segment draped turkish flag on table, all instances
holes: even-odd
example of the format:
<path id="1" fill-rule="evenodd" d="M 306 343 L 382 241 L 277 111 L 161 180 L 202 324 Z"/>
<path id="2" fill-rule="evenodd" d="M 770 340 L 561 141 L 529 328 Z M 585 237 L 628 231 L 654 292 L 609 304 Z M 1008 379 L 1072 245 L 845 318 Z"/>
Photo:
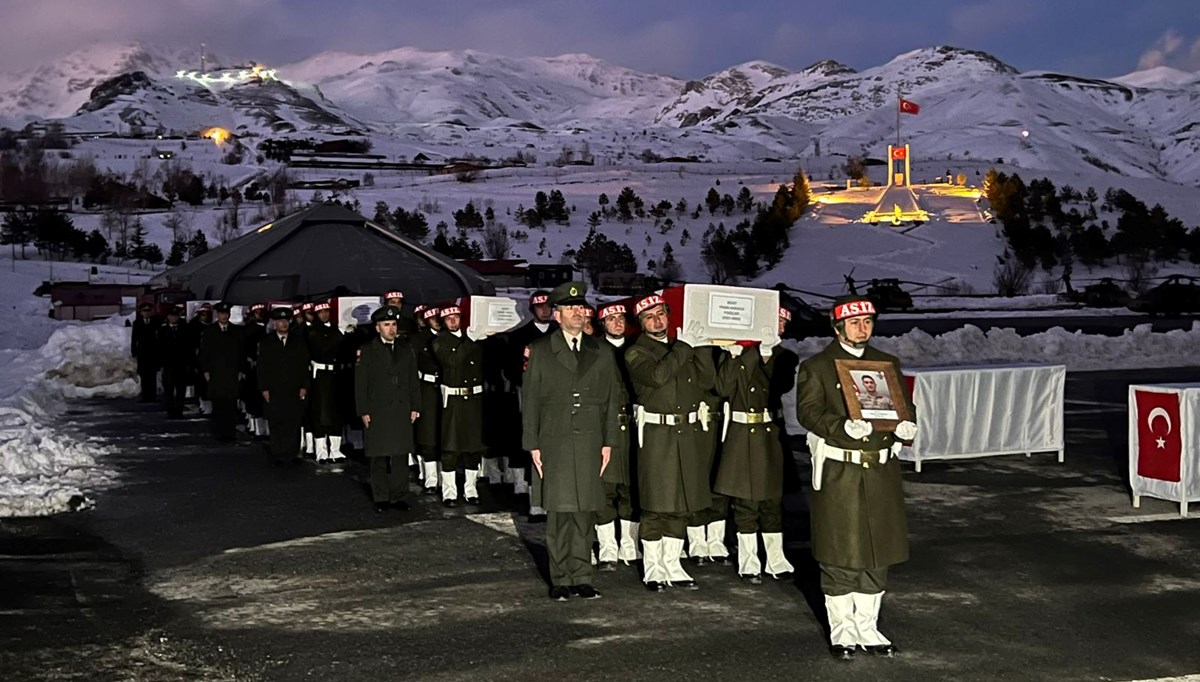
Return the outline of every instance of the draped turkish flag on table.
<path id="1" fill-rule="evenodd" d="M 901 98 L 899 100 L 899 109 L 901 113 L 911 114 L 915 115 L 920 113 L 920 107 L 917 103 Z"/>
<path id="2" fill-rule="evenodd" d="M 1179 394 L 1147 391 L 1135 391 L 1136 414 L 1138 439 L 1137 474 L 1147 478 L 1178 483 L 1181 479 L 1182 444 Z"/>

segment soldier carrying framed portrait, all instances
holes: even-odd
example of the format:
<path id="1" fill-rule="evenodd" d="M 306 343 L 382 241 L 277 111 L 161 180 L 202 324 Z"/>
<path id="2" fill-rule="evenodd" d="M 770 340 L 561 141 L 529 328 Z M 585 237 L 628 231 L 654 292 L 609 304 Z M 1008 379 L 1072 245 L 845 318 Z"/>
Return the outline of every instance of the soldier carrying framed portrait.
<path id="1" fill-rule="evenodd" d="M 836 359 L 835 363 L 843 396 L 851 418 L 870 421 L 875 431 L 892 432 L 898 423 L 911 419 L 908 409 L 908 402 L 903 397 L 905 388 L 894 364 L 884 361 Z"/>

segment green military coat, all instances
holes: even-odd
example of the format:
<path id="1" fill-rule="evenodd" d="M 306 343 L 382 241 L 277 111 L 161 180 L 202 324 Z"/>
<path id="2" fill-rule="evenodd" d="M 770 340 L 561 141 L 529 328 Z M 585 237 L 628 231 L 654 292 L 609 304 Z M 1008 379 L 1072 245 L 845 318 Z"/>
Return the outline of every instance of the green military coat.
<path id="1" fill-rule="evenodd" d="M 354 372 L 356 412 L 358 416 L 369 415 L 372 423 L 364 430 L 364 448 L 366 457 L 401 456 L 414 451 L 414 431 L 411 415 L 413 411 L 420 413 L 423 409 L 416 368 L 416 360 L 409 344 L 402 339 L 396 339 L 391 349 L 377 336 L 362 347 Z"/>
<path id="2" fill-rule="evenodd" d="M 777 427 L 770 420 L 757 424 L 740 424 L 730 419 L 721 450 L 721 457 L 713 490 L 723 495 L 750 500 L 772 500 L 782 498 L 783 454 Z M 717 372 L 716 392 L 727 401 L 726 409 L 732 411 L 761 413 L 768 408 L 770 399 L 771 369 L 769 362 L 764 364 L 758 346 L 746 348 L 737 358 L 728 355 L 722 360 Z"/>
<path id="3" fill-rule="evenodd" d="M 487 449 L 483 439 L 484 417 L 484 397 L 482 393 L 465 396 L 451 396 L 445 401 L 441 419 L 441 451 L 454 453 L 481 453 Z M 440 379 L 443 386 L 453 388 L 470 388 L 483 385 L 483 347 L 481 343 L 471 340 L 463 333 L 459 335 L 443 330 L 437 334 L 432 343 L 434 353 L 441 368 Z"/>
<path id="4" fill-rule="evenodd" d="M 820 490 L 811 493 L 812 550 L 817 562 L 847 568 L 879 568 L 906 561 L 909 555 L 906 517 L 900 465 L 897 457 L 890 456 L 882 467 L 874 458 L 870 467 L 826 460 Z M 822 437 L 833 447 L 871 452 L 889 448 L 896 442 L 892 433 L 875 432 L 858 441 L 848 437 L 843 428 L 849 416 L 834 363 L 836 359 L 857 360 L 835 340 L 820 352 L 801 363 L 798 376 L 797 419 L 812 434 Z M 861 360 L 891 362 L 900 373 L 899 359 L 867 346 Z M 909 395 L 904 394 L 914 420 L 916 414 Z"/>
<path id="5" fill-rule="evenodd" d="M 685 513 L 707 509 L 712 503 L 710 480 L 711 470 L 711 452 L 707 446 L 708 441 L 699 423 L 689 424 L 685 422 L 674 426 L 645 424 L 644 439 L 638 449 L 637 462 L 638 489 L 641 509 L 652 512 Z M 706 362 L 686 343 L 678 340 L 662 343 L 643 333 L 626 351 L 625 356 L 635 394 L 635 402 L 651 413 L 683 415 L 695 411 L 715 378 L 711 362 Z"/>
<path id="6" fill-rule="evenodd" d="M 599 511 L 605 503 L 605 492 L 601 476 L 602 448 L 614 446 L 618 436 L 617 416 L 620 405 L 619 377 L 613 354 L 600 346 L 600 340 L 582 335 L 579 352 L 572 352 L 563 333 L 555 332 L 530 344 L 529 363 L 522 382 L 522 447 L 527 451 L 540 450 L 543 472 L 534 476 L 533 503 L 553 512 Z"/>
<path id="7" fill-rule="evenodd" d="M 611 458 L 602 478 L 605 483 L 613 484 L 632 485 L 631 455 L 636 452 L 636 439 L 635 426 L 632 420 L 632 407 L 631 402 L 632 388 L 629 378 L 628 368 L 623 355 L 624 346 L 619 348 L 614 346 L 606 339 L 601 338 L 599 346 L 612 353 L 619 375 L 618 383 L 619 393 L 619 412 L 617 420 L 618 433 L 612 448 Z"/>
<path id="8" fill-rule="evenodd" d="M 440 423 L 442 408 L 442 399 L 438 382 L 427 382 L 422 378 L 419 382 L 422 408 L 421 414 L 415 424 L 415 439 L 418 450 L 424 455 L 437 453 L 440 436 Z M 425 375 L 438 376 L 440 371 L 439 364 L 432 348 L 432 343 L 437 334 L 431 330 L 421 330 L 409 335 L 409 342 L 415 354 L 418 372 Z"/>

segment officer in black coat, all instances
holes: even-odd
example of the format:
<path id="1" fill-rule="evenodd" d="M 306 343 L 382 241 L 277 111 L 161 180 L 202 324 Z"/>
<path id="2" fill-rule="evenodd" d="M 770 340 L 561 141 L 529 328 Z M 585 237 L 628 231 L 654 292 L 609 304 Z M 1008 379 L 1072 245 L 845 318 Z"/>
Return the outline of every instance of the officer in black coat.
<path id="1" fill-rule="evenodd" d="M 222 302 L 215 306 L 217 321 L 203 330 L 199 345 L 198 362 L 207 386 L 207 397 L 212 405 L 213 432 L 219 442 L 230 442 L 236 439 L 237 402 L 240 382 L 244 378 L 245 358 L 242 329 L 230 322 L 230 304 Z"/>
<path id="2" fill-rule="evenodd" d="M 131 355 L 136 361 L 141 387 L 140 402 L 155 402 L 157 398 L 157 388 L 158 360 L 155 344 L 157 329 L 162 321 L 153 315 L 153 306 L 148 303 L 143 303 L 138 306 L 138 315 L 132 324 Z"/>
<path id="3" fill-rule="evenodd" d="M 290 315 L 287 309 L 280 308 L 272 313 L 273 331 L 260 340 L 258 355 L 258 386 L 264 401 L 264 410 L 270 426 L 270 451 L 273 462 L 279 464 L 298 459 L 301 434 L 300 428 L 305 412 L 305 402 L 310 384 L 309 353 L 304 339 L 290 330 Z"/>
<path id="4" fill-rule="evenodd" d="M 190 375 L 190 381 L 194 389 L 194 394 L 202 414 L 211 415 L 212 411 L 212 405 L 208 398 L 207 383 L 204 377 L 204 372 L 199 363 L 199 349 L 204 332 L 213 324 L 213 306 L 207 302 L 200 305 L 195 315 L 192 319 L 187 322 L 186 327 L 192 351 L 192 365 Z"/>
<path id="5" fill-rule="evenodd" d="M 265 336 L 270 322 L 267 318 L 267 305 L 259 303 L 249 307 L 249 313 L 244 323 L 244 345 L 246 356 L 246 375 L 242 390 L 242 400 L 247 419 L 249 430 L 256 436 L 265 436 L 268 430 L 264 413 L 264 406 L 257 379 L 258 345 Z"/>
<path id="6" fill-rule="evenodd" d="M 183 417 L 183 406 L 190 370 L 192 365 L 193 347 L 187 330 L 181 321 L 184 311 L 182 307 L 174 306 L 167 312 L 166 323 L 157 329 L 155 344 L 159 363 L 162 369 L 162 380 L 165 402 L 168 418 L 177 419 Z"/>
<path id="7" fill-rule="evenodd" d="M 372 494 L 376 512 L 383 512 L 389 507 L 407 511 L 411 507 L 404 499 L 408 490 L 407 459 L 414 449 L 413 424 L 419 417 L 422 407 L 421 394 L 418 382 L 416 357 L 409 342 L 399 337 L 402 329 L 406 334 L 415 330 L 415 324 L 392 306 L 385 306 L 371 314 L 379 336 L 362 346 L 355 370 L 355 406 L 364 426 L 365 453 L 370 462 Z"/>

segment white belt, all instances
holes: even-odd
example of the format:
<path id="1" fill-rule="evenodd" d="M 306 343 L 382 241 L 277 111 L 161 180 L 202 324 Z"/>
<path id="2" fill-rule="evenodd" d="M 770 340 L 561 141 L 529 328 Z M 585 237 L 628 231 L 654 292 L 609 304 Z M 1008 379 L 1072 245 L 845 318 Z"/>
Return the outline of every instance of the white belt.
<path id="1" fill-rule="evenodd" d="M 464 397 L 468 397 L 472 395 L 482 394 L 484 389 L 482 385 L 478 385 L 469 387 L 457 388 L 449 387 L 442 385 L 441 389 L 443 400 L 443 408 L 447 407 L 449 396 Z"/>
<path id="2" fill-rule="evenodd" d="M 337 365 L 320 363 L 314 361 L 309 361 L 314 379 L 319 371 L 334 371 Z"/>
<path id="3" fill-rule="evenodd" d="M 708 431 L 707 418 L 707 404 L 701 403 L 700 409 L 684 414 L 655 413 L 647 411 L 640 405 L 634 405 L 634 416 L 637 424 L 639 445 L 643 444 L 644 425 L 649 424 L 674 426 L 684 424 L 694 424 L 699 422 L 704 430 Z"/>
<path id="4" fill-rule="evenodd" d="M 436 384 L 438 381 L 438 375 L 434 374 L 429 374 L 418 372 L 418 377 L 423 381 L 430 383 Z"/>
<path id="5" fill-rule="evenodd" d="M 722 434 L 722 443 L 725 440 L 730 422 L 742 424 L 753 425 L 772 424 L 772 419 L 769 410 L 745 412 L 730 409 L 726 409 L 724 418 Z"/>
<path id="6" fill-rule="evenodd" d="M 863 451 L 838 448 L 828 445 L 824 439 L 810 432 L 806 436 L 812 457 L 812 487 L 814 491 L 820 491 L 825 460 L 829 459 L 867 467 L 871 462 L 863 462 Z M 883 449 L 878 452 L 878 460 L 881 465 L 886 463 L 889 456 L 898 454 L 903 445 L 899 442 L 895 442 L 890 449 Z"/>

